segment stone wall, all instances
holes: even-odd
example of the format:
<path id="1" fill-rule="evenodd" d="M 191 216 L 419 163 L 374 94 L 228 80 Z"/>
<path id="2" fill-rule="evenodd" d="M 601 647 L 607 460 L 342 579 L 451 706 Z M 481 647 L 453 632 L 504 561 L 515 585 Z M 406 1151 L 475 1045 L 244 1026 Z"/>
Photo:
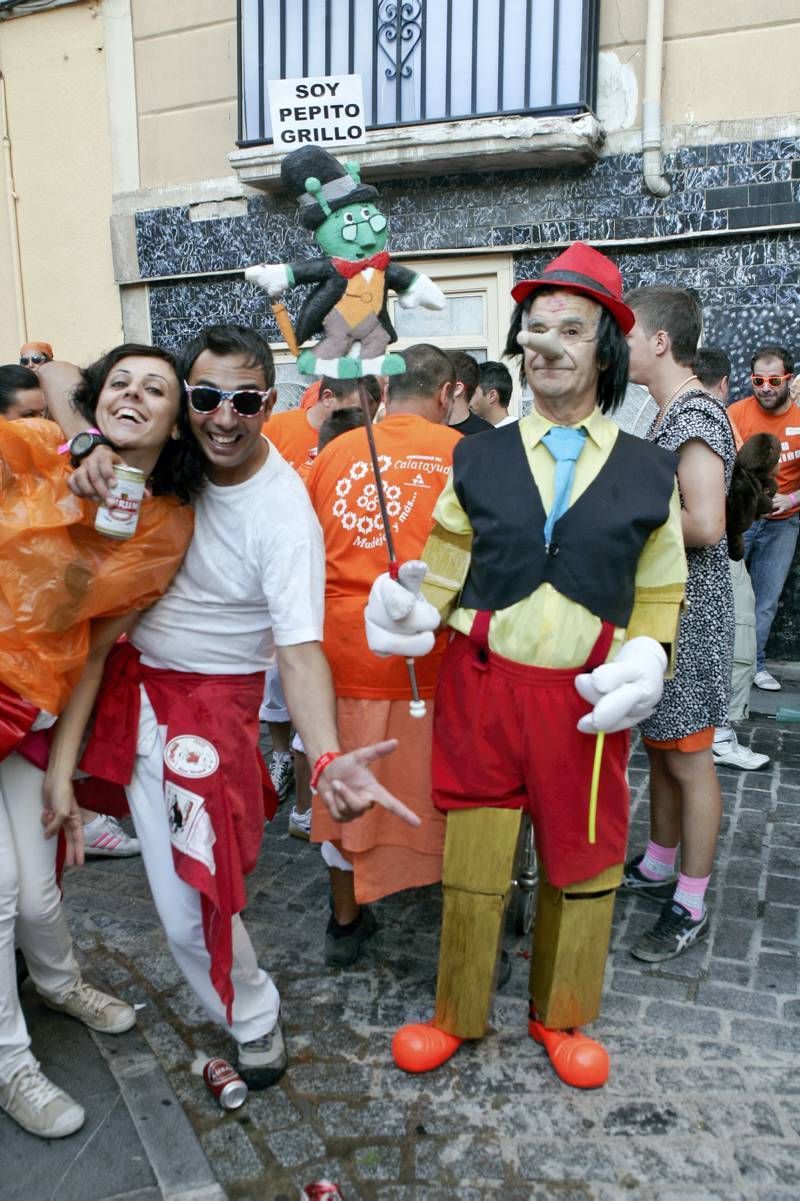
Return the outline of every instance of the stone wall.
<path id="1" fill-rule="evenodd" d="M 531 277 L 552 254 L 552 247 L 581 237 L 601 246 L 619 262 L 627 286 L 667 283 L 696 289 L 703 305 L 706 343 L 723 347 L 733 360 L 732 399 L 748 394 L 749 354 L 762 341 L 779 341 L 800 355 L 800 239 L 794 226 L 800 226 L 800 139 L 787 138 L 685 147 L 665 157 L 665 169 L 672 182 L 672 193 L 661 201 L 644 191 L 640 154 L 611 155 L 590 166 L 383 181 L 380 186 L 381 203 L 390 220 L 392 250 L 421 253 L 471 248 L 512 250 L 518 278 Z M 193 220 L 189 206 L 136 213 L 137 250 L 142 280 L 180 274 L 192 278 L 151 283 L 150 306 L 153 341 L 177 348 L 204 323 L 231 320 L 254 325 L 274 341 L 279 338 L 266 295 L 245 283 L 238 271 L 254 261 L 284 262 L 314 255 L 313 243 L 297 223 L 295 201 L 283 195 L 249 197 L 245 215 L 211 221 Z M 770 655 L 779 658 L 800 658 L 800 571 L 794 567 L 770 642 Z M 290 313 L 299 310 L 303 290 L 297 289 L 285 298 Z"/>

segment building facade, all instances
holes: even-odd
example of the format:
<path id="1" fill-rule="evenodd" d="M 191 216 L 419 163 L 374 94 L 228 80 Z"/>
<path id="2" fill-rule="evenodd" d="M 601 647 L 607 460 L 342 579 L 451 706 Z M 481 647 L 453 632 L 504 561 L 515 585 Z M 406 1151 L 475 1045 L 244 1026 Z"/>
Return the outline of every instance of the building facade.
<path id="1" fill-rule="evenodd" d="M 361 73 L 372 125 L 365 146 L 353 151 L 365 177 L 378 182 L 393 253 L 421 265 L 449 295 L 444 315 L 398 311 L 400 342 L 426 339 L 471 350 L 477 357 L 500 358 L 510 311 L 509 287 L 574 238 L 587 239 L 617 259 L 627 285 L 667 283 L 696 288 L 704 308 L 705 342 L 722 346 L 733 358 L 732 397 L 747 395 L 750 350 L 761 341 L 782 341 L 800 357 L 800 121 L 794 76 L 800 53 L 800 12 L 795 0 L 667 0 L 655 59 L 651 0 L 410 0 L 239 0 L 79 0 L 29 15 L 21 3 L 0 26 L 0 59 L 14 172 L 8 222 L 0 222 L 0 296 L 2 357 L 13 358 L 20 328 L 80 360 L 127 336 L 175 347 L 208 321 L 237 320 L 262 328 L 276 345 L 288 404 L 292 371 L 265 295 L 244 282 L 241 269 L 254 262 L 281 262 L 313 253 L 292 199 L 279 189 L 280 151 L 270 145 L 263 80 L 271 74 Z M 799 580 L 794 572 L 773 630 L 771 656 L 792 659 L 800 653 Z M 652 134 L 654 112 L 662 141 L 660 196 L 647 185 L 642 126 Z M 13 267 L 12 214 L 24 308 L 22 323 Z M 51 118 L 41 128 L 42 94 Z"/>

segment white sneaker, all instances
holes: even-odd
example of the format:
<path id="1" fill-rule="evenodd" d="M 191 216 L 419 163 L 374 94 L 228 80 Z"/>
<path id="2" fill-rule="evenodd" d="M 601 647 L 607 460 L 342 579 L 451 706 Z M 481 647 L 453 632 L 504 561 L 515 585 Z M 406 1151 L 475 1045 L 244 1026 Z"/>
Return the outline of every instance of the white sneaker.
<path id="1" fill-rule="evenodd" d="M 779 681 L 772 676 L 767 670 L 761 670 L 756 673 L 753 682 L 756 687 L 762 690 L 771 691 L 776 691 L 781 690 L 782 686 Z"/>
<path id="2" fill-rule="evenodd" d="M 26 1131 L 43 1138 L 56 1138 L 68 1136 L 84 1125 L 85 1113 L 83 1108 L 48 1079 L 40 1069 L 26 1066 L 16 1073 L 8 1085 L 0 1085 L 0 1106 Z"/>
<path id="3" fill-rule="evenodd" d="M 290 812 L 288 830 L 290 835 L 306 841 L 310 840 L 310 835 L 312 812 L 310 808 L 304 812 L 298 812 L 294 805 Z"/>
<path id="4" fill-rule="evenodd" d="M 279 752 L 273 751 L 268 768 L 271 780 L 281 804 L 287 799 L 294 786 L 294 762 L 291 752 Z"/>
<path id="5" fill-rule="evenodd" d="M 719 740 L 714 742 L 712 746 L 712 752 L 715 765 L 733 767 L 748 771 L 757 770 L 769 763 L 769 755 L 755 752 L 739 743 L 735 733 L 731 730 L 731 736 L 723 741 Z"/>
<path id="6" fill-rule="evenodd" d="M 116 1034 L 122 1033 L 132 1028 L 136 1021 L 135 1009 L 125 1002 L 92 987 L 81 979 L 73 990 L 60 1002 L 44 997 L 45 1004 L 55 1011 L 65 1013 L 81 1021 L 88 1027 L 101 1033 Z"/>
<path id="7" fill-rule="evenodd" d="M 113 816 L 100 814 L 83 826 L 84 848 L 86 857 L 129 857 L 140 853 L 139 841 L 127 835 L 117 820 Z"/>
<path id="8" fill-rule="evenodd" d="M 237 1070 L 251 1090 L 265 1089 L 278 1081 L 286 1071 L 288 1059 L 279 1016 L 273 1031 L 259 1039 L 237 1044 Z"/>

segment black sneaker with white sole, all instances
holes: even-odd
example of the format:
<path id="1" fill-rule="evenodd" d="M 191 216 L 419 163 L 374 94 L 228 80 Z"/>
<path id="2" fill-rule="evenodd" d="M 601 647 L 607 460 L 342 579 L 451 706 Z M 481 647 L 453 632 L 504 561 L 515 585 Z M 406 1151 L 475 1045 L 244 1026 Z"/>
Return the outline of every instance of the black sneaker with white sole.
<path id="1" fill-rule="evenodd" d="M 657 900 L 666 900 L 672 898 L 677 881 L 677 875 L 673 874 L 662 880 L 651 880 L 642 874 L 639 868 L 645 854 L 640 854 L 625 863 L 622 880 L 617 891 L 633 893 L 653 898 Z"/>
<path id="2" fill-rule="evenodd" d="M 284 1074 L 289 1063 L 279 1019 L 271 1032 L 257 1039 L 238 1044 L 237 1070 L 250 1089 L 255 1091 L 267 1088 L 276 1083 Z"/>
<path id="3" fill-rule="evenodd" d="M 631 954 L 638 959 L 653 963 L 665 961 L 681 954 L 709 935 L 710 927 L 707 910 L 698 920 L 693 919 L 688 909 L 678 902 L 671 899 L 666 902 L 653 929 L 645 933 L 631 949 Z"/>

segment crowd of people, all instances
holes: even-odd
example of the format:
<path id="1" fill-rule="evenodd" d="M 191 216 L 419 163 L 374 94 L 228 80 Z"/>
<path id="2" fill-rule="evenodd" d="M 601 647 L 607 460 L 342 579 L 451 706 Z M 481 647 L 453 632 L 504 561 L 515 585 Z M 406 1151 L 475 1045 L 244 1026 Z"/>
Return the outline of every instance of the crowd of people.
<path id="1" fill-rule="evenodd" d="M 486 1031 L 501 964 L 502 932 L 523 812 L 532 820 L 540 866 L 527 1030 L 567 1086 L 600 1087 L 609 1075 L 607 1051 L 580 1028 L 598 1017 L 615 893 L 638 893 L 660 904 L 652 925 L 629 950 L 637 959 L 656 963 L 686 952 L 711 929 L 705 901 L 723 811 L 716 768 L 762 769 L 769 760 L 738 742 L 734 725 L 747 714 L 750 687 L 781 688 L 765 664 L 765 646 L 795 549 L 800 519 L 800 438 L 790 352 L 772 343 L 753 350 L 750 397 L 726 408 L 731 363 L 721 351 L 701 345 L 702 310 L 691 292 L 665 286 L 624 291 L 614 263 L 579 242 L 517 286 L 505 356 L 533 395 L 528 416 L 509 415 L 515 380 L 507 366 L 421 343 L 402 351 L 406 369 L 385 379 L 317 379 L 298 408 L 275 414 L 275 370 L 269 344 L 254 330 L 234 325 L 206 327 L 177 357 L 156 347 L 122 344 L 85 370 L 55 359 L 47 342 L 26 343 L 18 364 L 0 367 L 0 497 L 3 551 L 0 607 L 0 1106 L 30 1133 L 61 1138 L 83 1125 L 83 1108 L 47 1078 L 32 1051 L 13 969 L 17 952 L 47 1005 L 109 1035 L 131 1028 L 134 1009 L 82 980 L 64 916 L 58 873 L 90 854 L 140 854 L 171 952 L 206 1013 L 235 1040 L 237 1069 L 253 1089 L 273 1085 L 287 1068 L 278 990 L 245 929 L 246 881 L 281 802 L 294 795 L 287 832 L 319 846 L 331 899 L 323 953 L 330 968 L 351 966 L 378 925 L 370 905 L 389 894 L 442 881 L 444 905 L 434 1017 L 396 1032 L 391 1051 L 402 1070 L 429 1072 Z M 143 473 L 148 488 L 132 538 L 111 539 L 93 524 L 122 463 Z M 638 726 L 649 758 L 651 835 L 643 851 L 627 851 L 629 730 Z M 646 440 L 621 429 L 619 413 L 629 382 L 646 386 L 658 410 Z M 735 487 L 756 447 L 773 465 L 748 493 Z M 387 521 L 397 563 L 425 563 L 414 584 L 387 564 Z M 726 530 L 745 525 L 743 561 L 730 558 Z M 262 723 L 268 723 L 272 752 L 266 765 L 259 748 Z M 118 824 L 122 811 L 132 815 L 135 839 Z"/>

